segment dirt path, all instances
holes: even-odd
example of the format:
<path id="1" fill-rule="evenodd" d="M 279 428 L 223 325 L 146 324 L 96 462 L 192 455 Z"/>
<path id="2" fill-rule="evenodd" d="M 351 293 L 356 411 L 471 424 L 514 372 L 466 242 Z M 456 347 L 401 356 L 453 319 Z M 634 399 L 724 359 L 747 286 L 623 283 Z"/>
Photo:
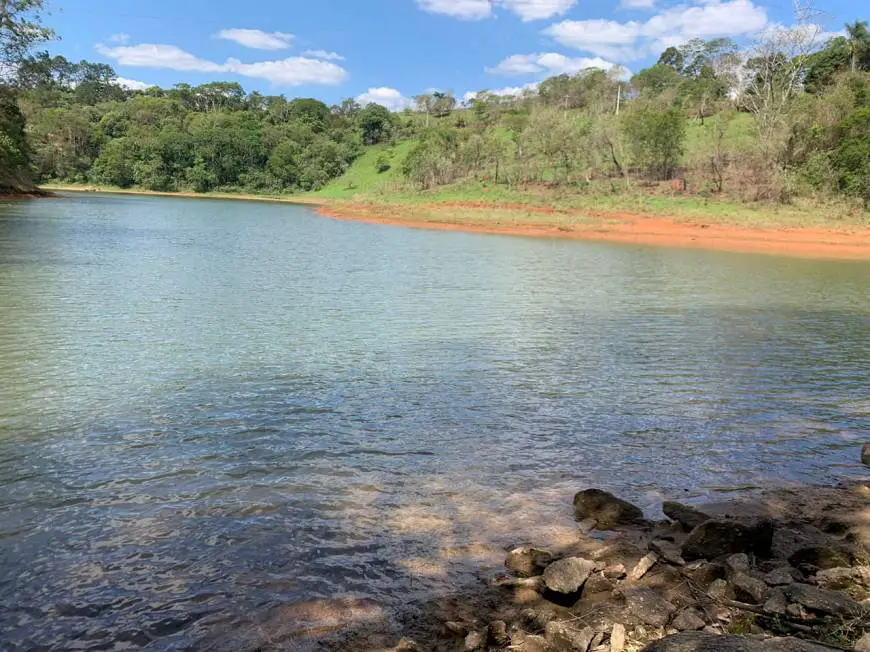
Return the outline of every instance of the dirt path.
<path id="1" fill-rule="evenodd" d="M 618 213 L 575 213 L 583 218 L 583 223 L 552 224 L 523 222 L 523 215 L 572 215 L 543 207 L 451 202 L 417 208 L 425 216 L 413 217 L 414 208 L 387 208 L 377 205 L 324 206 L 318 209 L 319 214 L 330 218 L 406 227 L 523 236 L 603 241 L 645 245 L 700 248 L 740 252 L 762 253 L 814 258 L 870 260 L 870 228 L 858 227 L 842 230 L 819 228 L 754 228 L 698 222 L 682 222 L 662 217 L 648 217 Z M 517 211 L 517 222 L 494 219 L 487 211 Z M 458 209 L 464 212 L 461 221 L 451 216 Z M 402 210 L 403 215 L 391 214 Z"/>

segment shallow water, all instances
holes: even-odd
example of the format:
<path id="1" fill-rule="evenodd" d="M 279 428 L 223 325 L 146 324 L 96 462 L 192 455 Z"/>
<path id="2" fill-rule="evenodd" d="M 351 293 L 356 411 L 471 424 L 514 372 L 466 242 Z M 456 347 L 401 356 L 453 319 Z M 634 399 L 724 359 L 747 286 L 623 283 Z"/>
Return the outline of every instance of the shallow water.
<path id="1" fill-rule="evenodd" d="M 403 229 L 322 219 L 303 207 L 260 203 L 85 195 L 0 205 L 0 649 L 181 649 L 275 605 L 340 596 L 372 597 L 388 611 L 425 599 L 501 560 L 500 546 L 527 539 L 560 542 L 573 536 L 569 499 L 576 489 L 601 485 L 637 502 L 654 516 L 663 496 L 696 500 L 773 484 L 832 481 L 859 475 L 857 444 L 870 430 L 870 264 Z"/>

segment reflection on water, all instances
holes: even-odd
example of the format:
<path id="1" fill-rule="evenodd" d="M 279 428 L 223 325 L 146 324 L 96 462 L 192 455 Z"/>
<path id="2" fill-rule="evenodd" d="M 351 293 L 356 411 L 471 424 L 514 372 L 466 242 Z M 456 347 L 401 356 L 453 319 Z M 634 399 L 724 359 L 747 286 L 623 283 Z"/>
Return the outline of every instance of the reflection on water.
<path id="1" fill-rule="evenodd" d="M 866 291 L 870 265 L 409 230 L 323 220 L 295 206 L 101 196 L 0 205 L 0 633 L 9 649 L 182 648 L 257 613 L 258 623 L 312 622 L 327 629 L 332 606 L 369 620 L 425 599 L 502 562 L 502 546 L 525 540 L 557 544 L 574 536 L 569 497 L 579 488 L 602 485 L 644 505 L 652 516 L 663 496 L 699 500 L 716 493 L 786 482 L 817 482 L 858 475 L 856 443 L 870 428 L 870 296 Z"/>

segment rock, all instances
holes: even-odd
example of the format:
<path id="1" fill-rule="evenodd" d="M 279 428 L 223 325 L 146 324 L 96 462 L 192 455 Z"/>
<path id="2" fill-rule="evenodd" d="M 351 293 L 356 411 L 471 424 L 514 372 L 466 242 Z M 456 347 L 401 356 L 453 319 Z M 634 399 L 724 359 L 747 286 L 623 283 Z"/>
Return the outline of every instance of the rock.
<path id="1" fill-rule="evenodd" d="M 653 642 L 643 648 L 641 652 L 831 652 L 831 648 L 793 638 L 779 638 L 757 639 L 703 632 L 683 632 Z"/>
<path id="2" fill-rule="evenodd" d="M 731 585 L 723 579 L 717 579 L 711 583 L 707 590 L 707 594 L 713 601 L 719 601 L 733 598 L 734 593 Z"/>
<path id="3" fill-rule="evenodd" d="M 596 564 L 592 561 L 577 557 L 569 557 L 552 563 L 544 570 L 543 577 L 544 583 L 547 588 L 558 593 L 571 594 L 579 590 L 593 571 Z"/>
<path id="4" fill-rule="evenodd" d="M 764 576 L 764 581 L 771 586 L 782 586 L 787 585 L 795 581 L 795 577 L 793 571 L 789 568 L 785 567 L 781 567 L 771 571 Z"/>
<path id="5" fill-rule="evenodd" d="M 860 586 L 866 588 L 870 588 L 870 566 L 857 566 L 858 567 L 824 569 L 818 572 L 813 579 L 816 583 L 827 588 L 841 590 L 850 588 L 854 586 Z"/>
<path id="6" fill-rule="evenodd" d="M 394 652 L 421 652 L 421 648 L 416 642 L 409 638 L 403 637 L 394 649 Z"/>
<path id="7" fill-rule="evenodd" d="M 686 565 L 683 570 L 683 574 L 697 584 L 706 587 L 716 580 L 724 578 L 725 574 L 723 566 L 702 560 L 692 562 Z"/>
<path id="8" fill-rule="evenodd" d="M 446 621 L 444 624 L 444 629 L 449 633 L 454 635 L 459 636 L 465 637 L 468 632 L 468 627 L 464 624 L 460 622 L 456 621 Z"/>
<path id="9" fill-rule="evenodd" d="M 785 615 L 787 612 L 788 602 L 784 590 L 780 587 L 775 587 L 770 593 L 768 598 L 764 603 L 763 608 L 766 613 L 777 615 Z"/>
<path id="10" fill-rule="evenodd" d="M 549 652 L 549 647 L 546 640 L 543 636 L 527 634 L 527 633 L 520 631 L 512 633 L 511 640 L 511 648 L 523 652 Z"/>
<path id="11" fill-rule="evenodd" d="M 638 562 L 627 575 L 627 582 L 632 583 L 637 582 L 654 566 L 658 559 L 658 555 L 654 552 L 650 552 L 638 561 Z"/>
<path id="12" fill-rule="evenodd" d="M 760 605 L 766 600 L 769 590 L 767 585 L 762 581 L 752 577 L 743 572 L 735 572 L 731 578 L 731 583 L 734 588 L 736 598 L 741 601 L 756 605 Z"/>
<path id="13" fill-rule="evenodd" d="M 646 588 L 639 588 L 625 591 L 626 603 L 631 614 L 638 620 L 644 624 L 656 627 L 664 627 L 676 611 L 677 608 L 654 591 Z"/>
<path id="14" fill-rule="evenodd" d="M 672 542 L 661 539 L 654 539 L 649 544 L 649 549 L 659 555 L 662 559 L 668 563 L 679 566 L 684 566 L 686 561 L 682 558 L 680 548 Z"/>
<path id="15" fill-rule="evenodd" d="M 850 551 L 845 549 L 825 546 L 811 546 L 802 548 L 794 552 L 788 559 L 792 566 L 798 567 L 805 566 L 811 566 L 820 569 L 827 569 L 851 566 L 855 560 L 854 554 Z"/>
<path id="16" fill-rule="evenodd" d="M 575 494 L 573 501 L 575 516 L 581 520 L 592 518 L 597 521 L 597 527 L 602 530 L 613 529 L 617 526 L 631 524 L 643 520 L 643 512 L 636 506 L 615 496 L 608 492 L 597 489 L 588 489 Z"/>
<path id="17" fill-rule="evenodd" d="M 684 610 L 674 618 L 671 624 L 673 628 L 679 631 L 694 630 L 701 630 L 707 625 L 702 613 L 698 609 L 692 608 Z"/>
<path id="18" fill-rule="evenodd" d="M 485 644 L 485 637 L 480 631 L 470 631 L 466 637 L 464 643 L 464 648 L 466 651 L 471 652 L 483 648 Z"/>
<path id="19" fill-rule="evenodd" d="M 870 632 L 863 635 L 856 643 L 854 647 L 854 652 L 870 652 Z M 868 446 L 865 446 L 865 453 L 867 450 Z M 870 462 L 864 462 L 870 465 Z"/>
<path id="20" fill-rule="evenodd" d="M 627 575 L 626 570 L 624 564 L 614 564 L 606 567 L 603 571 L 604 576 L 610 579 L 622 579 Z"/>
<path id="21" fill-rule="evenodd" d="M 589 645 L 589 649 L 594 650 L 600 646 L 602 647 L 605 636 L 604 632 L 599 631 L 595 633 L 595 634 L 592 640 Z"/>
<path id="22" fill-rule="evenodd" d="M 662 510 L 667 517 L 683 526 L 687 530 L 692 530 L 711 518 L 711 517 L 698 509 L 678 502 L 668 501 L 663 503 Z"/>
<path id="23" fill-rule="evenodd" d="M 583 587 L 583 596 L 598 594 L 612 591 L 615 586 L 615 580 L 609 578 L 602 573 L 594 573 L 586 581 Z"/>
<path id="24" fill-rule="evenodd" d="M 806 584 L 794 583 L 784 588 L 786 595 L 790 600 L 799 604 L 808 609 L 825 614 L 848 617 L 858 614 L 861 610 L 861 606 L 850 598 L 842 593 Z"/>
<path id="25" fill-rule="evenodd" d="M 610 638 L 610 652 L 624 652 L 626 645 L 626 630 L 624 625 L 620 623 L 615 623 L 612 628 Z"/>
<path id="26" fill-rule="evenodd" d="M 750 563 L 748 555 L 744 553 L 739 553 L 732 555 L 725 560 L 725 564 L 726 572 L 730 575 L 736 573 L 749 573 L 750 569 Z"/>
<path id="27" fill-rule="evenodd" d="M 682 557 L 690 561 L 698 559 L 713 559 L 727 554 L 744 553 L 752 553 L 762 557 L 769 557 L 774 533 L 773 522 L 763 521 L 753 524 L 745 524 L 734 521 L 709 520 L 694 528 L 682 548 Z"/>
<path id="28" fill-rule="evenodd" d="M 861 456 L 861 462 L 865 465 L 870 466 L 870 443 L 868 443 L 863 446 Z"/>
<path id="29" fill-rule="evenodd" d="M 530 577 L 542 574 L 544 569 L 552 562 L 553 556 L 549 551 L 526 547 L 519 547 L 510 551 L 505 561 L 505 567 L 521 577 Z"/>
<path id="30" fill-rule="evenodd" d="M 809 620 L 812 618 L 805 608 L 801 605 L 796 603 L 792 603 L 787 605 L 786 610 L 786 615 L 794 619 L 799 620 Z"/>
<path id="31" fill-rule="evenodd" d="M 562 622 L 553 621 L 547 624 L 545 632 L 545 638 L 554 652 L 571 652 L 575 651 L 586 652 L 591 642 L 595 635 L 595 631 L 589 627 L 578 629 L 566 623 Z"/>
<path id="32" fill-rule="evenodd" d="M 507 631 L 507 624 L 502 620 L 496 620 L 491 622 L 488 629 L 489 639 L 491 641 L 495 644 L 501 646 L 506 646 L 510 641 Z"/>

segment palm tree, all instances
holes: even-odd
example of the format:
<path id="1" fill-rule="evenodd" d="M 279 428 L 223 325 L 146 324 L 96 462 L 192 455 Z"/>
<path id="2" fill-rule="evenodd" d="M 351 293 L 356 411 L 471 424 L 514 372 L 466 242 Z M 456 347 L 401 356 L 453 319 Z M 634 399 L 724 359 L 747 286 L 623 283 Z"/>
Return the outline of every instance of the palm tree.
<path id="1" fill-rule="evenodd" d="M 851 71 L 855 72 L 857 68 L 857 61 L 860 52 L 870 47 L 870 31 L 868 31 L 868 21 L 856 21 L 852 24 L 846 24 L 845 27 L 848 37 L 849 50 L 851 62 Z"/>

